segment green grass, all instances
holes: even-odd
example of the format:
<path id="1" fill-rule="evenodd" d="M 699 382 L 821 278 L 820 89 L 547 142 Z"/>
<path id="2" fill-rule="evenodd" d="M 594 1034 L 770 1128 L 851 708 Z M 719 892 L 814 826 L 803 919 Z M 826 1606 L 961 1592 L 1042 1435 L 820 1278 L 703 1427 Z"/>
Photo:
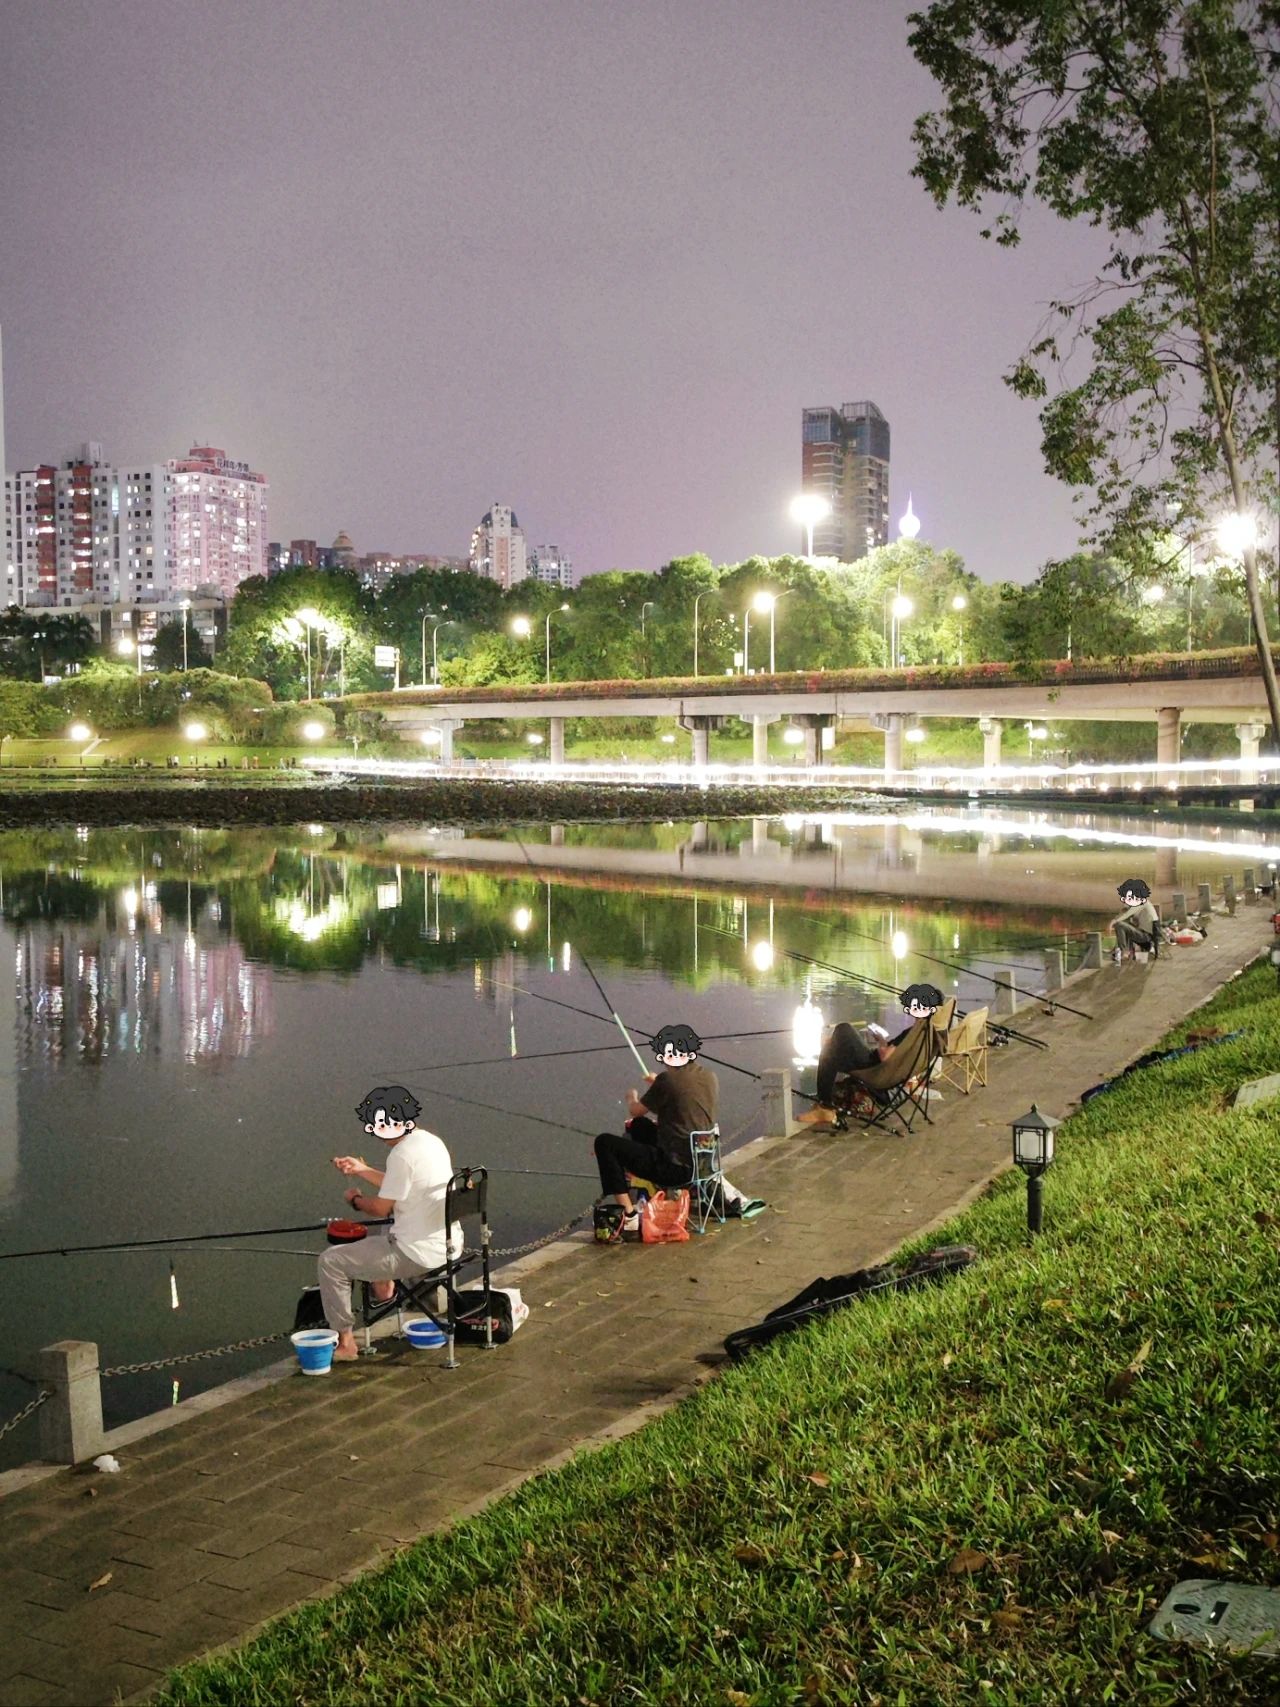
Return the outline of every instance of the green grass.
<path id="1" fill-rule="evenodd" d="M 1144 1627 L 1177 1579 L 1205 1575 L 1280 1584 L 1280 1447 L 1276 1403 L 1280 1340 L 1280 1127 L 1276 1105 L 1236 1113 L 1225 1105 L 1237 1085 L 1280 1062 L 1280 1004 L 1270 967 L 1254 967 L 1171 1037 L 1206 1023 L 1247 1030 L 1244 1038 L 1134 1075 L 1065 1124 L 1046 1190 L 1046 1234 L 1028 1250 L 1022 1180 L 1009 1175 L 927 1244 L 971 1241 L 984 1255 L 975 1269 L 933 1292 L 869 1300 L 727 1372 L 638 1435 L 541 1478 L 451 1533 L 430 1538 L 337 1596 L 281 1619 L 241 1652 L 174 1674 L 167 1704 L 393 1704 L 846 1703 L 867 1707 L 1055 1707 L 1059 1704 L 1280 1702 L 1280 1664 L 1216 1657 L 1156 1642 Z M 1126 1392 L 1106 1389 L 1151 1344 Z"/>

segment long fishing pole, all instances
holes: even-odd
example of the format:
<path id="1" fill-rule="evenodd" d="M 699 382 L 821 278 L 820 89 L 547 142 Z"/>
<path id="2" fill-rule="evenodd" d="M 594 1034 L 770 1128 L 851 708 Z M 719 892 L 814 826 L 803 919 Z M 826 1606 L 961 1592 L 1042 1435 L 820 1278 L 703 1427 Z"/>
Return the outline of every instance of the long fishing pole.
<path id="1" fill-rule="evenodd" d="M 525 1120 L 548 1126 L 577 1135 L 593 1137 L 596 1135 L 583 1129 L 543 1117 L 536 1116 L 523 1111 L 516 1111 L 453 1093 L 434 1088 L 430 1094 L 471 1106 L 498 1113 L 514 1120 Z"/>
<path id="2" fill-rule="evenodd" d="M 419 1064 L 415 1066 L 384 1070 L 389 1073 L 393 1071 L 404 1077 L 438 1071 L 510 1063 L 510 1055 L 440 1063 Z M 626 1048 L 624 1043 L 612 1043 L 607 1045 L 587 1046 L 537 1052 L 528 1052 L 516 1058 L 522 1063 L 540 1059 L 571 1057 L 583 1054 L 617 1052 Z M 791 1027 L 775 1027 L 737 1033 L 707 1034 L 707 1041 L 730 1040 L 789 1034 Z M 527 995 L 539 999 L 536 992 L 526 991 Z M 603 1016 L 593 1014 L 589 1017 L 603 1020 Z"/>
<path id="3" fill-rule="evenodd" d="M 642 1074 L 648 1077 L 649 1068 L 640 1055 L 629 1032 L 609 1000 L 585 955 L 579 954 L 582 965 L 588 973 L 599 994 L 602 1001 L 620 1030 L 636 1061 Z"/>
<path id="4" fill-rule="evenodd" d="M 64 1246 L 0 1253 L 0 1261 L 26 1257 L 58 1255 L 62 1256 L 207 1243 L 223 1240 L 326 1230 L 333 1221 L 346 1219 L 342 1217 L 329 1217 L 320 1222 L 286 1227 L 242 1230 L 201 1235 L 188 1235 L 140 1240 L 128 1240 L 70 1247 Z M 383 1219 L 361 1223 L 368 1226 L 389 1225 L 389 1220 Z"/>

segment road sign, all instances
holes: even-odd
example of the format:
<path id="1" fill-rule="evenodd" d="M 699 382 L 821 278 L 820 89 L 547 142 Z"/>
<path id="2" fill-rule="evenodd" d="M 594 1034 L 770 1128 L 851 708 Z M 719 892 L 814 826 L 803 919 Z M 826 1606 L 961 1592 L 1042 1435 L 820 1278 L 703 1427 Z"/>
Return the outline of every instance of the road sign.
<path id="1" fill-rule="evenodd" d="M 376 668 L 395 669 L 399 650 L 392 646 L 379 645 L 374 647 L 374 664 Z"/>

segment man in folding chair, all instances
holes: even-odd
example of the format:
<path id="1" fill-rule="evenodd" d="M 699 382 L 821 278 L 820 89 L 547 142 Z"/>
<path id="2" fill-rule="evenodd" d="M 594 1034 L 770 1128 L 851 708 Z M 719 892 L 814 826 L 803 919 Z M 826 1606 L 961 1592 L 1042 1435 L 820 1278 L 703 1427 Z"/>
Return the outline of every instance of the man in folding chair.
<path id="1" fill-rule="evenodd" d="M 453 1172 L 449 1151 L 439 1137 L 414 1125 L 422 1105 L 404 1086 L 373 1088 L 355 1110 L 367 1133 L 385 1143 L 390 1153 L 386 1171 L 370 1167 L 362 1157 L 342 1156 L 332 1159 L 341 1173 L 364 1180 L 376 1189 L 377 1195 L 351 1188 L 343 1194 L 353 1210 L 376 1217 L 392 1216 L 392 1228 L 373 1230 L 356 1244 L 328 1248 L 318 1260 L 319 1283 L 326 1321 L 339 1336 L 334 1359 L 348 1362 L 358 1357 L 351 1289 L 353 1280 L 375 1281 L 374 1296 L 384 1303 L 393 1295 L 397 1280 L 413 1277 L 443 1265 L 449 1256 L 445 1224 L 446 1189 Z M 460 1231 L 454 1228 L 454 1242 L 460 1246 Z"/>
<path id="2" fill-rule="evenodd" d="M 896 1046 L 907 1037 L 919 1020 L 932 1016 L 943 1003 L 943 994 L 937 987 L 926 984 L 912 984 L 903 991 L 900 998 L 902 1008 L 911 1021 L 892 1040 L 878 1027 L 867 1027 L 882 1040 L 873 1045 L 859 1037 L 853 1026 L 843 1021 L 835 1025 L 820 1054 L 817 1071 L 817 1100 L 813 1108 L 800 1117 L 800 1124 L 829 1125 L 837 1118 L 833 1099 L 838 1076 L 862 1073 L 890 1059 Z"/>

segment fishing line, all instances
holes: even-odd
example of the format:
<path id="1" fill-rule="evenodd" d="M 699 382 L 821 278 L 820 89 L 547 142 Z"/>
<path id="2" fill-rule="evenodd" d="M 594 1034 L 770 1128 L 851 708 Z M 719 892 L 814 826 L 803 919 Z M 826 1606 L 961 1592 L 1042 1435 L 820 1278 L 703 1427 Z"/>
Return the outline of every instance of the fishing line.
<path id="1" fill-rule="evenodd" d="M 384 1069 L 387 1074 L 396 1073 L 405 1076 L 459 1068 L 469 1068 L 483 1065 L 508 1064 L 511 1058 L 504 1056 L 442 1063 L 419 1064 L 398 1069 Z M 587 1046 L 537 1052 L 528 1052 L 518 1057 L 521 1062 L 607 1052 L 619 1052 L 627 1047 L 621 1043 L 607 1045 Z M 776 1027 L 737 1033 L 707 1034 L 706 1041 L 730 1040 L 790 1034 L 791 1027 Z M 525 992 L 537 999 L 537 992 Z M 597 1014 L 591 1018 L 602 1019 Z"/>
<path id="2" fill-rule="evenodd" d="M 62 1256 L 188 1245 L 192 1246 L 224 1240 L 326 1230 L 335 1221 L 344 1217 L 329 1217 L 321 1222 L 264 1229 L 252 1229 L 197 1235 L 174 1236 L 141 1240 L 128 1240 L 70 1247 L 62 1246 L 0 1253 L 0 1261 L 19 1258 L 57 1255 Z M 370 1227 L 390 1225 L 388 1218 L 362 1223 Z"/>
<path id="3" fill-rule="evenodd" d="M 523 1111 L 513 1111 L 503 1107 L 434 1088 L 432 1095 L 501 1114 L 512 1120 L 524 1120 L 553 1127 L 563 1131 L 594 1138 L 594 1133 L 550 1119 L 533 1115 Z"/>

